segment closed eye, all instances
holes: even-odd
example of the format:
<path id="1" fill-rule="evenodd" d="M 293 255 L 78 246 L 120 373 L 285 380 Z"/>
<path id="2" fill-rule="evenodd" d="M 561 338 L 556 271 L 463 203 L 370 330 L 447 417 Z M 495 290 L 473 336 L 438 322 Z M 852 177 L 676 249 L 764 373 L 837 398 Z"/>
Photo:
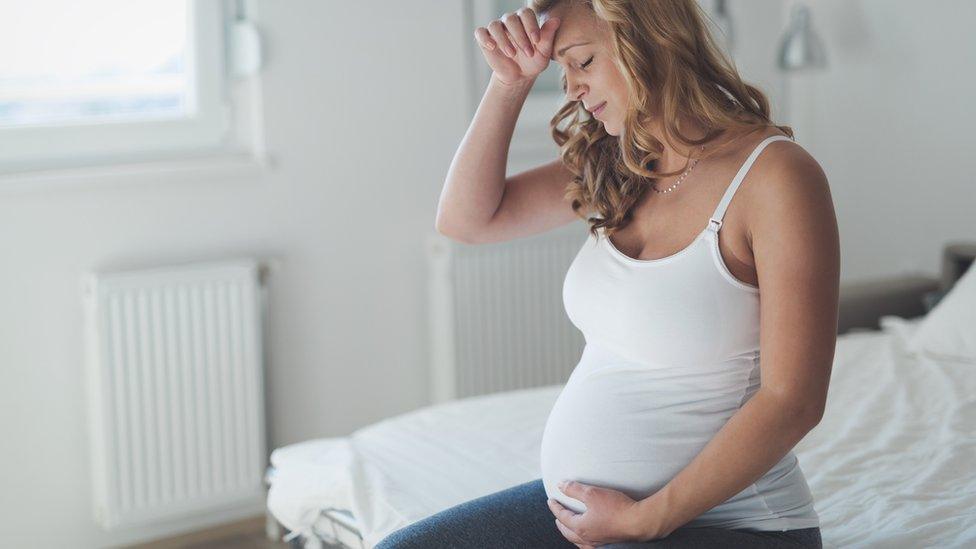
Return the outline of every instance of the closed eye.
<path id="1" fill-rule="evenodd" d="M 585 63 L 581 65 L 581 68 L 586 68 L 593 60 L 593 56 L 591 56 Z"/>

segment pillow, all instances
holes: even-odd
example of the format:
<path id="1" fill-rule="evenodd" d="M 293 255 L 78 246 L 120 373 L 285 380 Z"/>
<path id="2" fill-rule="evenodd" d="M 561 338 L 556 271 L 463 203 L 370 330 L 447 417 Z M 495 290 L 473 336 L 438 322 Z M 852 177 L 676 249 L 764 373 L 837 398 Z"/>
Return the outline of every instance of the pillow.
<path id="1" fill-rule="evenodd" d="M 970 267 L 952 287 L 952 288 L 924 318 L 910 338 L 907 347 L 909 351 L 928 354 L 936 358 L 976 363 L 976 267 Z"/>
<path id="2" fill-rule="evenodd" d="M 879 319 L 879 325 L 882 331 L 894 335 L 903 346 L 907 347 L 912 337 L 925 317 L 921 316 L 907 319 L 896 315 L 882 315 Z"/>

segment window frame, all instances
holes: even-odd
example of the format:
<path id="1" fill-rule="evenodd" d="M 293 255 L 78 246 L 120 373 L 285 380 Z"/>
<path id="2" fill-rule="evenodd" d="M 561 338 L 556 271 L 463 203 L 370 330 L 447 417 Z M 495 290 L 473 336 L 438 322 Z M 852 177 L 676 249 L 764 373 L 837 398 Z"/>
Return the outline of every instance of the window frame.
<path id="1" fill-rule="evenodd" d="M 39 170 L 66 169 L 184 158 L 228 151 L 233 134 L 233 111 L 227 62 L 227 13 L 224 1 L 202 0 L 185 0 L 187 4 L 188 30 L 186 59 L 191 93 L 188 101 L 197 107 L 194 114 L 181 119 L 120 121 L 93 123 L 82 122 L 15 127 L 0 127 L 0 174 L 31 172 Z"/>

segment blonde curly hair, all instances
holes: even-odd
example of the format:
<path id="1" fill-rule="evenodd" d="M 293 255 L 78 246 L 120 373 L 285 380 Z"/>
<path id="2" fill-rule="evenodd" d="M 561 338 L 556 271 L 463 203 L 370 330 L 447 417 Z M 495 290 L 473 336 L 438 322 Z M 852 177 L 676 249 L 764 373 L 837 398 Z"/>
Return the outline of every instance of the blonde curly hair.
<path id="1" fill-rule="evenodd" d="M 611 32 L 611 52 L 628 88 L 629 104 L 622 131 L 616 140 L 606 132 L 601 122 L 593 118 L 579 100 L 567 101 L 550 120 L 550 129 L 564 163 L 574 174 L 565 195 L 578 215 L 590 224 L 590 233 L 594 235 L 600 227 L 610 236 L 630 221 L 632 208 L 644 191 L 658 179 L 682 173 L 688 165 L 674 172 L 658 172 L 648 168 L 663 153 L 663 145 L 649 130 L 656 115 L 662 122 L 664 137 L 673 148 L 676 141 L 686 146 L 696 147 L 726 133 L 771 126 L 769 101 L 762 91 L 741 79 L 732 61 L 718 48 L 705 23 L 707 17 L 695 0 L 527 0 L 527 4 L 539 17 L 557 6 L 573 2 L 584 4 L 593 15 L 606 22 Z M 678 120 L 683 117 L 693 120 L 706 130 L 706 135 L 697 141 L 681 133 Z M 774 125 L 792 138 L 793 130 L 787 125 Z M 596 211 L 602 217 L 586 218 L 589 211 Z M 568 86 L 564 72 L 561 77 L 563 91 Z"/>

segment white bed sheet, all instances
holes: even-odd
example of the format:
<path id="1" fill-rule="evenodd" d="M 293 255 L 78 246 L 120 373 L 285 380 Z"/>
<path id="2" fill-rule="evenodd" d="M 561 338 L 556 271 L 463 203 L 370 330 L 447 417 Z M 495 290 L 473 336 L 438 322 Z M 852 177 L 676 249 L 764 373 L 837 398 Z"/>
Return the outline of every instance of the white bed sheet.
<path id="1" fill-rule="evenodd" d="M 976 547 L 976 366 L 907 354 L 903 341 L 918 321 L 886 317 L 883 330 L 845 334 L 838 339 L 826 412 L 821 422 L 795 449 L 814 495 L 825 547 Z M 268 498 L 268 508 L 289 530 L 309 532 L 323 507 L 350 509 L 369 548 L 393 531 L 456 504 L 539 477 L 539 447 L 546 418 L 562 385 L 483 396 L 424 408 L 364 427 L 348 437 L 313 440 L 276 449 L 270 457 L 276 472 Z"/>

